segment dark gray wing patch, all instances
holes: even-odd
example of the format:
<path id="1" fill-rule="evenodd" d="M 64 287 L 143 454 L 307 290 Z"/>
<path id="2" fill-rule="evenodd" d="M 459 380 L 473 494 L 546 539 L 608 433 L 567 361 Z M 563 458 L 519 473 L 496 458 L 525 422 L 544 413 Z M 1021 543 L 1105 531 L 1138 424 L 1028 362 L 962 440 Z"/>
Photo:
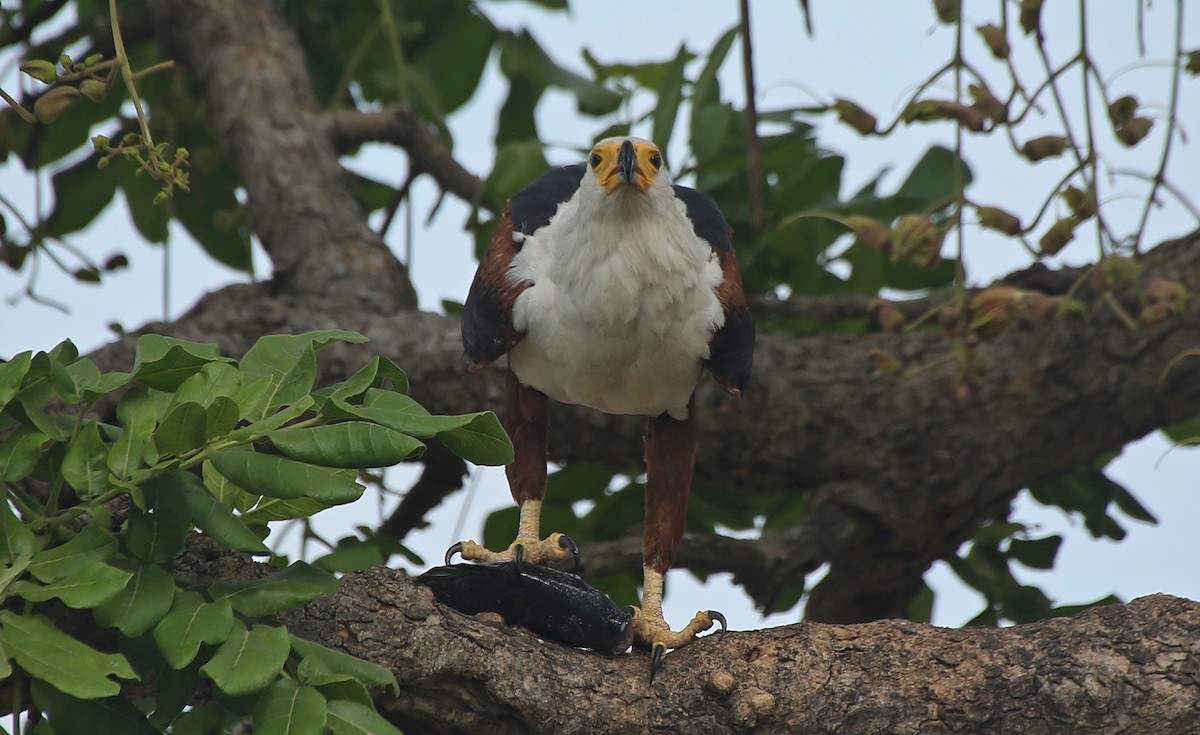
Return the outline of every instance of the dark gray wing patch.
<path id="1" fill-rule="evenodd" d="M 586 169 L 584 164 L 574 164 L 549 170 L 511 198 L 512 215 L 514 230 L 526 234 L 531 234 L 547 224 L 556 213 L 560 205 L 570 199 L 579 187 Z"/>
<path id="2" fill-rule="evenodd" d="M 730 227 L 715 202 L 708 196 L 696 190 L 675 184 L 673 188 L 676 198 L 685 204 L 688 217 L 691 221 L 696 235 L 707 241 L 717 251 L 731 250 Z"/>

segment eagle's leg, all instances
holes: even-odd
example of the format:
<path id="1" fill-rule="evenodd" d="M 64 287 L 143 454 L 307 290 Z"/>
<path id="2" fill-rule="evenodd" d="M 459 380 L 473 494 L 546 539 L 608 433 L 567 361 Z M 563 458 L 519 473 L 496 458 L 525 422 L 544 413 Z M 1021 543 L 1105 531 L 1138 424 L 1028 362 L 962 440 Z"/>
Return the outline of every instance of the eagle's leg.
<path id="1" fill-rule="evenodd" d="M 511 492 L 521 511 L 516 539 L 505 551 L 492 551 L 472 541 L 456 543 L 447 553 L 447 565 L 453 553 L 458 552 L 466 559 L 482 561 L 514 561 L 546 565 L 572 558 L 577 572 L 580 563 L 577 546 L 565 535 L 555 532 L 543 539 L 540 535 L 540 512 L 545 492 L 547 472 L 548 398 L 538 390 L 521 384 L 511 369 L 507 374 L 504 418 L 505 426 L 514 444 L 515 461 L 506 467 Z"/>
<path id="2" fill-rule="evenodd" d="M 651 680 L 667 649 L 680 647 L 689 643 L 717 621 L 725 629 L 725 617 L 716 611 L 700 611 L 681 631 L 672 631 L 665 620 L 662 609 L 664 578 L 673 561 L 684 531 L 687 501 L 691 484 L 696 448 L 696 425 L 694 405 L 690 405 L 687 418 L 681 421 L 664 414 L 648 419 L 645 442 L 647 471 L 645 524 L 643 545 L 644 563 L 643 605 L 635 613 L 633 623 L 636 641 L 652 651 Z"/>

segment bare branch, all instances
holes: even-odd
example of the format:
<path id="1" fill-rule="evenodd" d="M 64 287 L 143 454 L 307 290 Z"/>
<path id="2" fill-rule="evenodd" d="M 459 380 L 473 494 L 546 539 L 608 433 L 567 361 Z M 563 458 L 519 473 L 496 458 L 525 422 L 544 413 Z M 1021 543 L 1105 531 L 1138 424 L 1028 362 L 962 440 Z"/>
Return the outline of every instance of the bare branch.
<path id="1" fill-rule="evenodd" d="M 328 135 L 339 153 L 347 153 L 365 142 L 389 142 L 406 150 L 414 170 L 432 176 L 441 188 L 454 194 L 469 204 L 479 206 L 491 212 L 497 212 L 497 206 L 483 189 L 483 182 L 459 163 L 428 123 L 412 110 L 398 107 L 371 112 L 341 111 L 327 114 L 324 119 Z"/>

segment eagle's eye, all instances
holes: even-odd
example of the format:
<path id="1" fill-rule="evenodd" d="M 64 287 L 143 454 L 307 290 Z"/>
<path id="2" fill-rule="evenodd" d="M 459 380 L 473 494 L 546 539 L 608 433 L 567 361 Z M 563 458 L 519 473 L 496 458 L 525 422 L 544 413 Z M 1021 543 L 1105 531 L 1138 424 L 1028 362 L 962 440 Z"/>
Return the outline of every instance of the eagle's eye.
<path id="1" fill-rule="evenodd" d="M 649 162 L 656 170 L 662 167 L 662 159 L 659 153 L 653 153 L 649 158 Z"/>
<path id="2" fill-rule="evenodd" d="M 590 158 L 590 163 L 593 169 L 598 168 L 602 162 L 601 156 L 597 153 L 593 153 Z"/>

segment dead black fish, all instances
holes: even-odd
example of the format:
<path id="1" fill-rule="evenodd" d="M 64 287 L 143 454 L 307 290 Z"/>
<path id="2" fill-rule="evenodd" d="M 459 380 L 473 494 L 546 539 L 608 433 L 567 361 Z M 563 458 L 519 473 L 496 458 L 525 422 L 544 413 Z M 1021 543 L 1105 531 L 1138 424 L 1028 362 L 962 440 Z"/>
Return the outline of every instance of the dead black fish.
<path id="1" fill-rule="evenodd" d="M 522 626 L 546 639 L 607 653 L 621 653 L 631 646 L 633 607 L 620 608 L 604 593 L 588 585 L 578 576 L 532 564 L 505 562 L 448 565 L 433 568 L 418 577 L 417 581 L 429 587 L 438 601 L 466 614 L 493 612 L 501 615 L 508 624 Z"/>

